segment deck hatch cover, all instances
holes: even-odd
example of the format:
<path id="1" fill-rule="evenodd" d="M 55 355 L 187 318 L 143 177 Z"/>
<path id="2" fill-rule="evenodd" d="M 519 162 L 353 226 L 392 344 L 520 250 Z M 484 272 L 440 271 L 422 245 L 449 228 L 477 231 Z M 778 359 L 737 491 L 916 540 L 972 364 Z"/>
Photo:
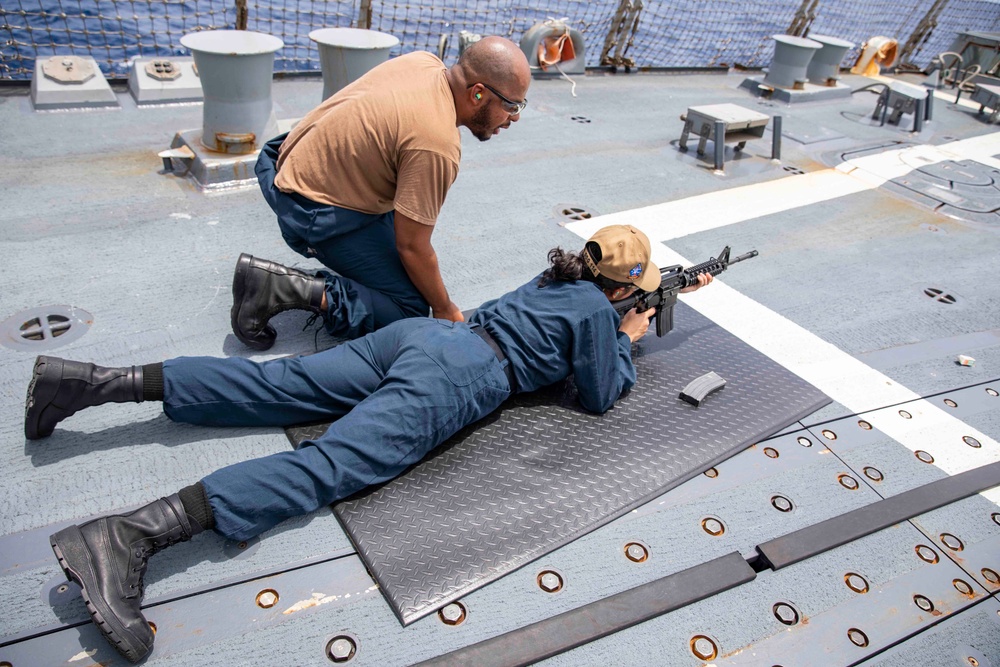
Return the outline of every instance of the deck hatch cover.
<path id="1" fill-rule="evenodd" d="M 6 347 L 21 351 L 46 351 L 75 341 L 86 333 L 93 321 L 93 316 L 84 310 L 70 306 L 57 305 L 33 308 L 15 314 L 0 323 L 0 343 Z"/>
<path id="2" fill-rule="evenodd" d="M 460 432 L 421 463 L 388 484 L 337 504 L 334 510 L 404 626 L 624 514 L 830 402 L 821 392 L 691 309 L 679 303 L 675 330 L 661 339 L 647 335 L 634 355 L 639 379 L 636 387 L 603 417 L 580 410 L 571 383 L 516 397 L 491 416 Z M 680 390 L 692 379 L 712 370 L 728 379 L 727 391 L 716 393 L 698 409 L 678 399 Z M 288 429 L 293 444 L 322 433 L 326 425 Z"/>
<path id="3" fill-rule="evenodd" d="M 1000 170 L 972 160 L 947 161 L 921 166 L 905 175 L 891 180 L 886 185 L 896 193 L 918 201 L 929 202 L 939 212 L 959 219 L 991 223 L 1000 222 Z"/>

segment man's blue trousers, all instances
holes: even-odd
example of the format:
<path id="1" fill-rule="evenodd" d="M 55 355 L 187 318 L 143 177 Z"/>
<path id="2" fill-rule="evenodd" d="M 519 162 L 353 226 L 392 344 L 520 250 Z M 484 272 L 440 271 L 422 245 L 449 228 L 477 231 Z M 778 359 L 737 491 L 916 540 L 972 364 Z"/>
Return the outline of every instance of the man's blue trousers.
<path id="1" fill-rule="evenodd" d="M 239 541 L 258 534 L 289 517 L 313 511 L 367 487 L 394 478 L 464 426 L 492 413 L 511 393 L 504 371 L 491 348 L 465 324 L 414 317 L 396 322 L 369 335 L 314 355 L 257 362 L 241 358 L 182 357 L 164 362 L 164 413 L 174 421 L 205 425 L 284 426 L 328 419 L 335 420 L 322 437 L 301 443 L 300 448 L 224 467 L 202 479 L 215 517 L 217 533 Z"/>
<path id="2" fill-rule="evenodd" d="M 315 202 L 296 194 L 282 192 L 274 184 L 279 146 L 284 139 L 284 134 L 266 143 L 254 168 L 264 197 L 276 214 L 282 237 L 291 248 L 306 257 L 317 259 L 338 275 L 326 274 L 328 309 L 324 321 L 328 332 L 336 337 L 355 338 L 400 319 L 428 315 L 430 306 L 414 285 L 405 270 L 396 248 L 394 212 L 376 215 Z"/>

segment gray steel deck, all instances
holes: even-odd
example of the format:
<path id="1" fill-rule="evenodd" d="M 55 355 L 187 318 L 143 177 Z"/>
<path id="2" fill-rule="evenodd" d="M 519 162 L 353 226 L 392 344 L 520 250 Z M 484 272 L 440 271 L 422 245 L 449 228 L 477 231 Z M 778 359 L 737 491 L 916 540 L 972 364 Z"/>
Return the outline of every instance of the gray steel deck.
<path id="1" fill-rule="evenodd" d="M 956 161 L 973 158 L 997 175 L 998 132 L 973 110 L 939 101 L 921 135 L 865 122 L 875 96 L 783 106 L 737 91 L 744 74 L 719 75 L 593 75 L 579 79 L 574 99 L 565 80 L 534 81 L 529 109 L 511 130 L 482 145 L 463 132 L 463 164 L 434 236 L 446 283 L 459 307 L 471 308 L 534 276 L 551 246 L 578 247 L 590 221 L 571 223 L 558 212 L 574 206 L 616 220 L 649 221 L 660 256 L 702 261 L 726 245 L 761 252 L 687 303 L 834 398 L 836 402 L 782 435 L 757 445 L 661 498 L 465 597 L 466 622 L 450 627 L 433 615 L 403 628 L 365 571 L 330 510 L 293 520 L 242 546 L 208 535 L 154 557 L 147 576 L 147 614 L 159 630 L 149 665 L 326 665 L 326 642 L 344 633 L 359 643 L 352 665 L 409 665 L 737 550 L 748 556 L 753 545 L 965 468 L 1000 459 L 1000 399 L 985 390 L 1000 390 L 1000 283 L 997 279 L 1000 222 L 984 217 L 963 222 L 931 211 L 929 200 L 907 201 L 874 162 L 833 170 L 843 159 L 919 145 L 955 146 Z M 158 153 L 177 132 L 201 126 L 201 105 L 139 109 L 120 91 L 121 110 L 33 113 L 25 90 L 0 90 L 0 320 L 30 308 L 68 304 L 94 315 L 88 333 L 51 353 L 107 364 L 146 363 L 180 355 L 249 356 L 260 359 L 314 349 L 314 332 L 302 332 L 303 312 L 278 316 L 279 343 L 266 355 L 252 354 L 229 331 L 230 281 L 239 252 L 309 267 L 281 242 L 271 213 L 255 188 L 205 194 L 177 175 L 162 174 Z M 1000 664 L 1000 587 L 984 569 L 1000 573 L 1000 495 L 994 491 L 936 511 L 545 662 L 552 665 L 701 664 L 823 665 Z M 64 524 L 133 506 L 191 483 L 217 467 L 289 447 L 279 429 L 210 429 L 171 424 L 153 404 L 91 409 L 69 419 L 47 441 L 25 442 L 22 431 L 23 398 L 35 352 L 0 348 L 0 466 L 5 482 L 0 501 L 0 660 L 13 666 L 122 664 L 121 658 L 103 642 L 51 556 L 46 537 Z M 786 134 L 780 165 L 770 161 L 770 133 L 715 175 L 710 161 L 675 149 L 686 107 L 727 102 L 783 117 Z M 322 83 L 318 78 L 275 81 L 277 117 L 298 118 L 319 101 Z M 540 590 L 535 579 L 543 568 L 559 571 L 567 584 L 555 595 Z M 892 163 L 900 179 L 924 164 L 918 151 Z M 650 559 L 630 563 L 622 549 L 631 540 L 649 546 Z M 801 622 L 786 627 L 772 611 L 782 601 L 797 610 Z M 714 538 L 700 527 L 705 517 L 721 519 L 727 532 Z M 254 602 L 265 588 L 278 592 L 279 603 L 265 610 Z M 956 296 L 950 305 L 924 295 L 928 287 Z M 846 586 L 849 572 L 866 580 L 867 593 Z M 777 512 L 769 500 L 780 493 L 795 509 Z M 915 593 L 933 601 L 933 613 L 914 605 Z M 974 367 L 957 365 L 958 353 L 976 357 Z M 944 532 L 962 539 L 962 551 L 951 549 Z M 844 474 L 859 482 L 853 491 L 838 481 Z M 871 80 L 847 76 L 854 89 Z"/>

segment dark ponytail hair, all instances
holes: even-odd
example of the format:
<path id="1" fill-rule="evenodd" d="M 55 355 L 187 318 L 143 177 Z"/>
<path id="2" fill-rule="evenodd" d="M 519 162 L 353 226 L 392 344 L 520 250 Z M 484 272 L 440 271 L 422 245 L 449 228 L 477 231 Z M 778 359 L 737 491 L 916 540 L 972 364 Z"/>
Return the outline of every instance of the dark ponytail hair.
<path id="1" fill-rule="evenodd" d="M 582 256 L 583 252 L 588 252 L 595 261 L 599 262 L 602 256 L 600 246 L 593 242 L 588 242 L 580 254 L 565 251 L 559 247 L 549 250 L 548 259 L 550 266 L 542 275 L 537 286 L 541 288 L 552 282 L 564 282 L 582 280 L 593 282 L 602 288 L 612 289 L 625 285 L 616 281 L 611 280 L 602 275 L 593 275 L 587 266 Z"/>
<path id="2" fill-rule="evenodd" d="M 562 282 L 579 280 L 589 273 L 580 254 L 564 251 L 561 247 L 551 249 L 548 253 L 549 268 L 543 272 L 538 284 L 539 289 L 551 282 L 556 281 Z"/>

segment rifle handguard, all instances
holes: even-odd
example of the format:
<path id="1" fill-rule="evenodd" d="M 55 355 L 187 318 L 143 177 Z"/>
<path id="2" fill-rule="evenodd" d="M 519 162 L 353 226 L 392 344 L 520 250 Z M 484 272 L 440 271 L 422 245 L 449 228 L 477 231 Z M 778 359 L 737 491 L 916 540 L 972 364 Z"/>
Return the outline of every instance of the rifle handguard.
<path id="1" fill-rule="evenodd" d="M 716 276 L 723 272 L 731 265 L 757 256 L 758 252 L 754 250 L 734 258 L 730 258 L 730 247 L 726 246 L 717 259 L 713 257 L 706 261 L 686 269 L 679 265 L 660 268 L 661 282 L 658 288 L 649 292 L 639 292 L 614 303 L 615 310 L 622 316 L 633 307 L 640 308 L 642 313 L 648 308 L 656 308 L 656 334 L 660 338 L 673 329 L 673 308 L 677 300 L 677 293 L 696 282 L 699 274 L 706 273 Z"/>

